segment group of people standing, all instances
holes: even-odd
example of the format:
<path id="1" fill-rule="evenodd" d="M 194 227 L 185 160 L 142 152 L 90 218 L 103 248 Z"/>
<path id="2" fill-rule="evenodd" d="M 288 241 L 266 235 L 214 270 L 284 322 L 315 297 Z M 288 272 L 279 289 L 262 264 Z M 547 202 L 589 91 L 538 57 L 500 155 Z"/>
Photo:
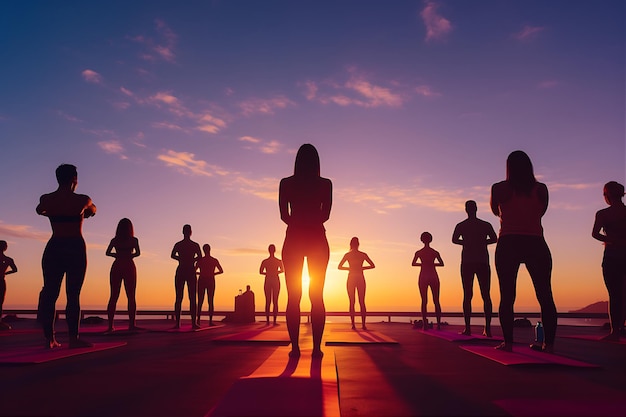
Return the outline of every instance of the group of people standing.
<path id="1" fill-rule="evenodd" d="M 452 243 L 462 245 L 461 278 L 463 289 L 464 334 L 470 334 L 471 301 L 473 294 L 473 278 L 477 277 L 484 303 L 486 336 L 491 336 L 490 266 L 487 245 L 496 244 L 495 263 L 500 292 L 499 318 L 505 341 L 496 348 L 511 352 L 513 344 L 514 305 L 518 270 L 522 263 L 526 265 L 535 289 L 545 330 L 545 341 L 535 349 L 552 353 L 557 325 L 557 313 L 551 286 L 552 257 L 544 238 L 541 220 L 547 209 L 549 199 L 546 185 L 536 180 L 530 158 L 522 151 L 513 151 L 506 160 L 506 179 L 491 186 L 491 211 L 501 219 L 499 237 L 488 222 L 478 219 L 476 202 L 470 200 L 464 205 L 468 218 L 455 226 Z M 313 340 L 312 357 L 322 357 L 321 342 L 325 321 L 323 290 L 330 252 L 324 226 L 330 215 L 332 203 L 332 181 L 321 176 L 319 154 L 312 144 L 303 144 L 297 152 L 293 175 L 282 179 L 279 188 L 279 216 L 287 226 L 281 260 L 275 257 L 275 245 L 268 246 L 270 256 L 261 263 L 259 273 L 265 275 L 266 321 L 270 322 L 270 307 L 273 302 L 273 319 L 276 324 L 278 294 L 280 290 L 279 274 L 284 272 L 288 298 L 286 312 L 287 328 L 291 343 L 290 357 L 300 356 L 299 337 L 303 263 L 306 257 L 310 278 L 309 291 Z M 79 339 L 80 293 L 86 270 L 86 248 L 82 233 L 83 220 L 96 215 L 96 207 L 88 195 L 74 193 L 78 183 L 76 166 L 63 164 L 55 170 L 59 186 L 56 191 L 41 196 L 36 212 L 49 218 L 53 234 L 45 248 L 42 259 L 43 285 L 39 298 L 38 316 L 49 349 L 59 346 L 54 333 L 55 305 L 64 275 L 66 279 L 67 304 L 66 311 L 70 348 L 89 346 L 89 342 Z M 602 269 L 609 296 L 611 332 L 606 339 L 617 340 L 623 331 L 626 312 L 626 207 L 623 202 L 624 186 L 612 180 L 604 186 L 604 197 L 609 207 L 597 212 L 592 233 L 592 237 L 605 243 Z M 210 245 L 204 244 L 204 257 L 199 245 L 191 240 L 191 225 L 184 225 L 183 239 L 173 246 L 171 257 L 179 262 L 175 276 L 176 301 L 175 306 L 176 326 L 180 326 L 181 305 L 186 282 L 188 289 L 192 327 L 199 327 L 201 306 L 206 292 L 209 306 L 209 323 L 213 325 L 213 298 L 215 290 L 215 275 L 223 273 L 220 262 L 210 255 Z M 114 237 L 107 248 L 105 255 L 115 257 L 110 273 L 111 295 L 108 305 L 109 332 L 114 330 L 113 319 L 122 281 L 128 298 L 129 327 L 136 330 L 136 270 L 133 259 L 140 255 L 139 241 L 134 235 L 132 222 L 125 218 L 120 220 Z M 423 320 L 425 326 L 428 287 L 433 295 L 438 328 L 440 326 L 439 281 L 436 268 L 445 265 L 440 254 L 431 247 L 432 235 L 425 231 L 420 237 L 425 246 L 414 254 L 412 265 L 421 267 L 418 282 Z M 349 271 L 347 286 L 352 327 L 355 328 L 355 302 L 357 293 L 361 310 L 361 327 L 366 330 L 365 283 L 363 271 L 376 266 L 366 253 L 359 251 L 359 240 L 355 236 L 350 243 L 350 251 L 344 255 L 338 267 Z M 14 261 L 4 254 L 8 244 L 1 240 L 0 274 L 0 315 L 6 289 L 4 276 L 18 271 Z"/>

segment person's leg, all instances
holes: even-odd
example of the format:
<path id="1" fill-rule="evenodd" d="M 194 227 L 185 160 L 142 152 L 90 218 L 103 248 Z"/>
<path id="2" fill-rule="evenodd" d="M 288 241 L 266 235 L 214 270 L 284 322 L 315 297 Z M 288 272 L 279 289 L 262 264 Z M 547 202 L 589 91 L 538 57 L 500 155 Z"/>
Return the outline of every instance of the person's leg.
<path id="1" fill-rule="evenodd" d="M 313 242 L 315 246 L 313 246 L 307 255 L 307 262 L 310 278 L 309 291 L 309 295 L 311 303 L 311 318 L 313 342 L 313 357 L 322 357 L 321 344 L 325 323 L 325 307 L 323 297 L 323 292 L 325 281 L 326 271 L 330 254 L 330 250 L 325 235 L 319 237 Z"/>
<path id="2" fill-rule="evenodd" d="M 609 310 L 610 334 L 605 338 L 608 340 L 619 340 L 619 330 L 623 322 L 622 310 L 623 278 L 619 267 L 618 258 L 605 255 L 602 264 L 602 271 L 609 298 Z"/>
<path id="3" fill-rule="evenodd" d="M 278 311 L 278 301 L 280 290 L 280 282 L 278 278 L 274 284 L 272 293 L 273 311 L 273 322 L 275 325 L 277 321 Z"/>
<path id="4" fill-rule="evenodd" d="M 421 310 L 422 318 L 423 330 L 428 330 L 427 317 L 427 312 L 428 290 L 428 282 L 424 279 L 420 277 L 418 281 L 418 285 L 421 299 Z"/>
<path id="5" fill-rule="evenodd" d="M 110 271 L 110 297 L 107 308 L 108 322 L 108 331 L 114 331 L 114 317 L 116 308 L 116 304 L 118 300 L 120 294 L 122 281 L 122 272 L 117 261 L 114 261 Z"/>
<path id="6" fill-rule="evenodd" d="M 302 275 L 304 255 L 298 246 L 298 242 L 287 236 L 283 246 L 282 255 L 285 274 L 285 279 L 288 296 L 286 311 L 286 318 L 287 326 L 292 348 L 290 356 L 294 357 L 300 355 L 299 342 L 300 312 L 300 303 L 302 295 Z"/>
<path id="7" fill-rule="evenodd" d="M 471 304 L 473 296 L 473 288 L 474 272 L 473 264 L 466 263 L 462 263 L 460 268 L 463 291 L 463 309 L 465 328 L 462 334 L 467 335 L 471 335 L 471 325 L 470 327 L 472 309 L 471 308 Z"/>
<path id="8" fill-rule="evenodd" d="M 85 241 L 74 242 L 75 247 L 74 254 L 68 256 L 67 260 L 68 264 L 66 274 L 66 296 L 67 300 L 66 311 L 66 319 L 68 326 L 68 330 L 70 341 L 70 348 L 89 347 L 93 344 L 79 340 L 80 302 L 80 293 L 84 282 L 87 264 Z"/>
<path id="9" fill-rule="evenodd" d="M 188 291 L 188 295 L 190 302 L 190 315 L 192 324 L 192 328 L 200 328 L 196 322 L 197 314 L 197 298 L 196 300 L 197 292 L 197 280 L 195 274 L 195 269 L 187 271 L 186 278 L 185 280 L 187 284 Z"/>
<path id="10" fill-rule="evenodd" d="M 366 318 L 367 312 L 365 302 L 366 283 L 364 278 L 361 278 L 358 282 L 356 288 L 358 292 L 359 301 L 362 326 L 363 329 L 366 329 Z"/>
<path id="11" fill-rule="evenodd" d="M 356 286 L 354 278 L 349 276 L 346 284 L 349 301 L 349 311 L 352 329 L 355 329 L 355 296 Z"/>
<path id="12" fill-rule="evenodd" d="M 480 289 L 483 304 L 485 320 L 485 326 L 483 334 L 484 336 L 491 337 L 492 303 L 490 296 L 491 273 L 490 264 L 481 264 L 476 270 L 476 274 Z"/>
<path id="13" fill-rule="evenodd" d="M 174 279 L 175 287 L 175 303 L 174 307 L 176 324 L 175 322 L 175 328 L 180 328 L 182 303 L 184 287 L 185 282 L 184 277 L 182 272 L 179 266 L 176 271 L 175 280 Z"/>
<path id="14" fill-rule="evenodd" d="M 129 326 L 129 330 L 137 328 L 136 323 L 136 291 L 137 277 L 136 268 L 135 264 L 131 260 L 125 269 L 126 269 L 124 281 L 124 286 L 128 302 Z"/>
<path id="15" fill-rule="evenodd" d="M 513 338 L 514 311 L 513 308 L 516 296 L 516 281 L 520 263 L 519 256 L 520 246 L 516 241 L 517 236 L 504 236 L 498 241 L 495 254 L 495 262 L 499 283 L 500 295 L 499 318 L 503 334 L 504 344 L 500 346 L 506 350 L 512 350 Z"/>
<path id="16" fill-rule="evenodd" d="M 433 297 L 433 300 L 435 308 L 435 312 L 437 324 L 437 330 L 441 330 L 441 308 L 439 299 L 440 295 L 440 282 L 437 276 L 431 283 L 431 289 Z"/>
<path id="17" fill-rule="evenodd" d="M 1 278 L 0 281 L 0 330 L 8 330 L 12 328 L 9 325 L 2 322 L 3 308 L 3 303 L 5 299 L 6 291 L 6 282 L 4 278 Z"/>
<path id="18" fill-rule="evenodd" d="M 208 292 L 208 283 L 206 277 L 200 277 L 197 281 L 197 318 L 196 322 L 199 326 L 200 323 L 203 303 L 204 303 L 205 292 Z"/>
<path id="19" fill-rule="evenodd" d="M 266 323 L 269 324 L 270 318 L 270 307 L 272 299 L 272 286 L 267 277 L 266 278 L 264 284 L 265 305 L 265 309 Z"/>
<path id="20" fill-rule="evenodd" d="M 525 263 L 534 286 L 536 295 L 541 309 L 541 315 L 545 333 L 545 344 L 546 350 L 551 351 L 554 344 L 557 325 L 557 312 L 552 292 L 551 283 L 552 259 L 550 251 L 544 239 L 542 238 L 536 238 L 529 245 L 529 253 Z"/>
<path id="21" fill-rule="evenodd" d="M 208 281 L 207 294 L 208 307 L 209 315 L 209 325 L 212 326 L 214 325 L 213 321 L 214 309 L 214 298 L 216 286 L 215 278 L 214 277 L 210 277 Z"/>
<path id="22" fill-rule="evenodd" d="M 43 287 L 40 293 L 38 309 L 38 317 L 43 328 L 44 336 L 47 340 L 50 348 L 60 346 L 56 341 L 54 331 L 55 309 L 55 304 L 60 292 L 61 284 L 65 273 L 65 269 L 57 249 L 57 243 L 50 241 L 47 245 L 44 251 L 42 259 Z"/>

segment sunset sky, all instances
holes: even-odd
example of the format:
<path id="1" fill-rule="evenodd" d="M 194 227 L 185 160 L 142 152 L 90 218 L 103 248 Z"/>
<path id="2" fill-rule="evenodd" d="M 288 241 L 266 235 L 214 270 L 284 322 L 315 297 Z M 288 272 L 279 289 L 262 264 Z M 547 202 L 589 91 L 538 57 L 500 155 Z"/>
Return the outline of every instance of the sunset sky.
<path id="1" fill-rule="evenodd" d="M 47 219 L 34 213 L 40 195 L 56 189 L 54 170 L 61 163 L 76 164 L 79 174 L 78 192 L 90 195 L 99 212 L 84 223 L 89 264 L 82 296 L 82 307 L 104 308 L 109 296 L 108 274 L 113 259 L 103 255 L 120 218 L 131 218 L 143 253 L 138 259 L 138 309 L 173 307 L 175 262 L 169 255 L 185 223 L 192 224 L 194 241 L 210 244 L 225 273 L 217 277 L 216 309 L 233 309 L 233 297 L 248 283 L 257 294 L 257 310 L 262 310 L 263 278 L 257 271 L 270 243 L 276 243 L 279 257 L 285 230 L 278 213 L 277 195 L 280 178 L 292 175 L 295 152 L 302 143 L 314 143 L 320 154 L 322 175 L 334 181 L 334 202 L 326 228 L 331 250 L 325 293 L 328 310 L 347 310 L 346 273 L 336 267 L 354 235 L 377 266 L 366 274 L 369 310 L 418 310 L 417 269 L 410 265 L 422 231 L 430 231 L 446 265 L 439 270 L 443 311 L 461 311 L 460 247 L 450 243 L 454 226 L 465 218 L 464 201 L 475 198 L 479 216 L 500 229 L 488 206 L 490 184 L 504 179 L 506 156 L 518 148 L 531 156 L 537 177 L 550 188 L 550 206 L 542 224 L 554 258 L 553 289 L 560 312 L 608 299 L 601 275 L 602 245 L 590 237 L 595 211 L 605 207 L 601 188 L 607 180 L 626 181 L 625 109 L 625 3 L 621 1 L 232 1 L 0 2 L 0 136 L 2 151 L 0 238 L 6 240 L 20 272 L 9 276 L 5 308 L 35 308 L 42 283 L 40 259 L 51 230 Z M 517 309 L 539 309 L 524 267 L 518 282 Z M 491 297 L 500 302 L 494 267 Z M 281 291 L 280 308 L 284 310 L 287 291 Z M 480 297 L 476 293 L 473 307 L 479 311 Z M 117 308 L 127 308 L 122 294 Z M 64 295 L 56 306 L 64 309 Z"/>

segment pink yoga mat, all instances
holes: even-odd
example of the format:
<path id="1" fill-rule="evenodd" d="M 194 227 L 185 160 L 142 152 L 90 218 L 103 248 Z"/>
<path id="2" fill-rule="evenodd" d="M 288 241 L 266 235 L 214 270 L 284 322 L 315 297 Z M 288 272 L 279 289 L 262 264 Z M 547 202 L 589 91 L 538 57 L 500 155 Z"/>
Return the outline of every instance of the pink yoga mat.
<path id="1" fill-rule="evenodd" d="M 558 355 L 541 352 L 533 350 L 530 347 L 514 345 L 513 352 L 508 352 L 496 349 L 491 346 L 467 345 L 462 345 L 460 348 L 504 365 L 555 365 L 577 367 L 583 367 L 594 368 L 599 366 Z"/>
<path id="2" fill-rule="evenodd" d="M 348 329 L 344 330 L 333 330 L 327 335 L 325 344 L 329 346 L 336 345 L 370 344 L 398 344 L 397 341 L 377 331 L 365 330 L 355 330 Z"/>
<path id="3" fill-rule="evenodd" d="M 622 344 L 622 345 L 626 344 L 626 338 L 623 338 L 617 341 L 612 341 L 602 340 L 603 337 L 606 336 L 605 334 L 601 335 L 590 335 L 584 334 L 586 335 L 571 335 L 561 336 L 565 338 L 575 339 L 586 340 L 602 342 L 609 343 L 618 344 Z"/>
<path id="4" fill-rule="evenodd" d="M 83 348 L 71 349 L 65 344 L 58 348 L 52 349 L 48 349 L 42 345 L 16 348 L 0 352 L 0 364 L 32 364 L 41 363 L 69 357 L 125 346 L 126 342 L 118 342 L 114 343 L 98 343 L 91 347 Z"/>
<path id="5" fill-rule="evenodd" d="M 286 328 L 268 327 L 263 328 L 250 330 L 216 338 L 215 337 L 214 342 L 221 343 L 263 343 L 281 346 L 289 345 L 290 341 Z"/>
<path id="6" fill-rule="evenodd" d="M 484 336 L 481 334 L 464 335 L 459 333 L 446 330 L 429 329 L 425 331 L 423 330 L 416 330 L 419 332 L 427 335 L 432 336 L 443 339 L 448 341 L 455 342 L 475 341 L 479 340 L 494 341 L 500 341 L 503 339 L 495 338 L 491 338 Z"/>

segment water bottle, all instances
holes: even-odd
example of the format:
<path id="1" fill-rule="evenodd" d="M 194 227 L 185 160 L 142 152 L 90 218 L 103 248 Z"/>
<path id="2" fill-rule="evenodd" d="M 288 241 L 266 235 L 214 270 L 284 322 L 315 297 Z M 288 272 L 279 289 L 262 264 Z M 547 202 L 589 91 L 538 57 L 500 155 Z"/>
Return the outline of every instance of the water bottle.
<path id="1" fill-rule="evenodd" d="M 540 345 L 544 343 L 544 328 L 541 322 L 542 321 L 538 321 L 535 327 L 535 342 Z"/>
<path id="2" fill-rule="evenodd" d="M 239 289 L 239 295 L 242 295 L 242 289 Z"/>

